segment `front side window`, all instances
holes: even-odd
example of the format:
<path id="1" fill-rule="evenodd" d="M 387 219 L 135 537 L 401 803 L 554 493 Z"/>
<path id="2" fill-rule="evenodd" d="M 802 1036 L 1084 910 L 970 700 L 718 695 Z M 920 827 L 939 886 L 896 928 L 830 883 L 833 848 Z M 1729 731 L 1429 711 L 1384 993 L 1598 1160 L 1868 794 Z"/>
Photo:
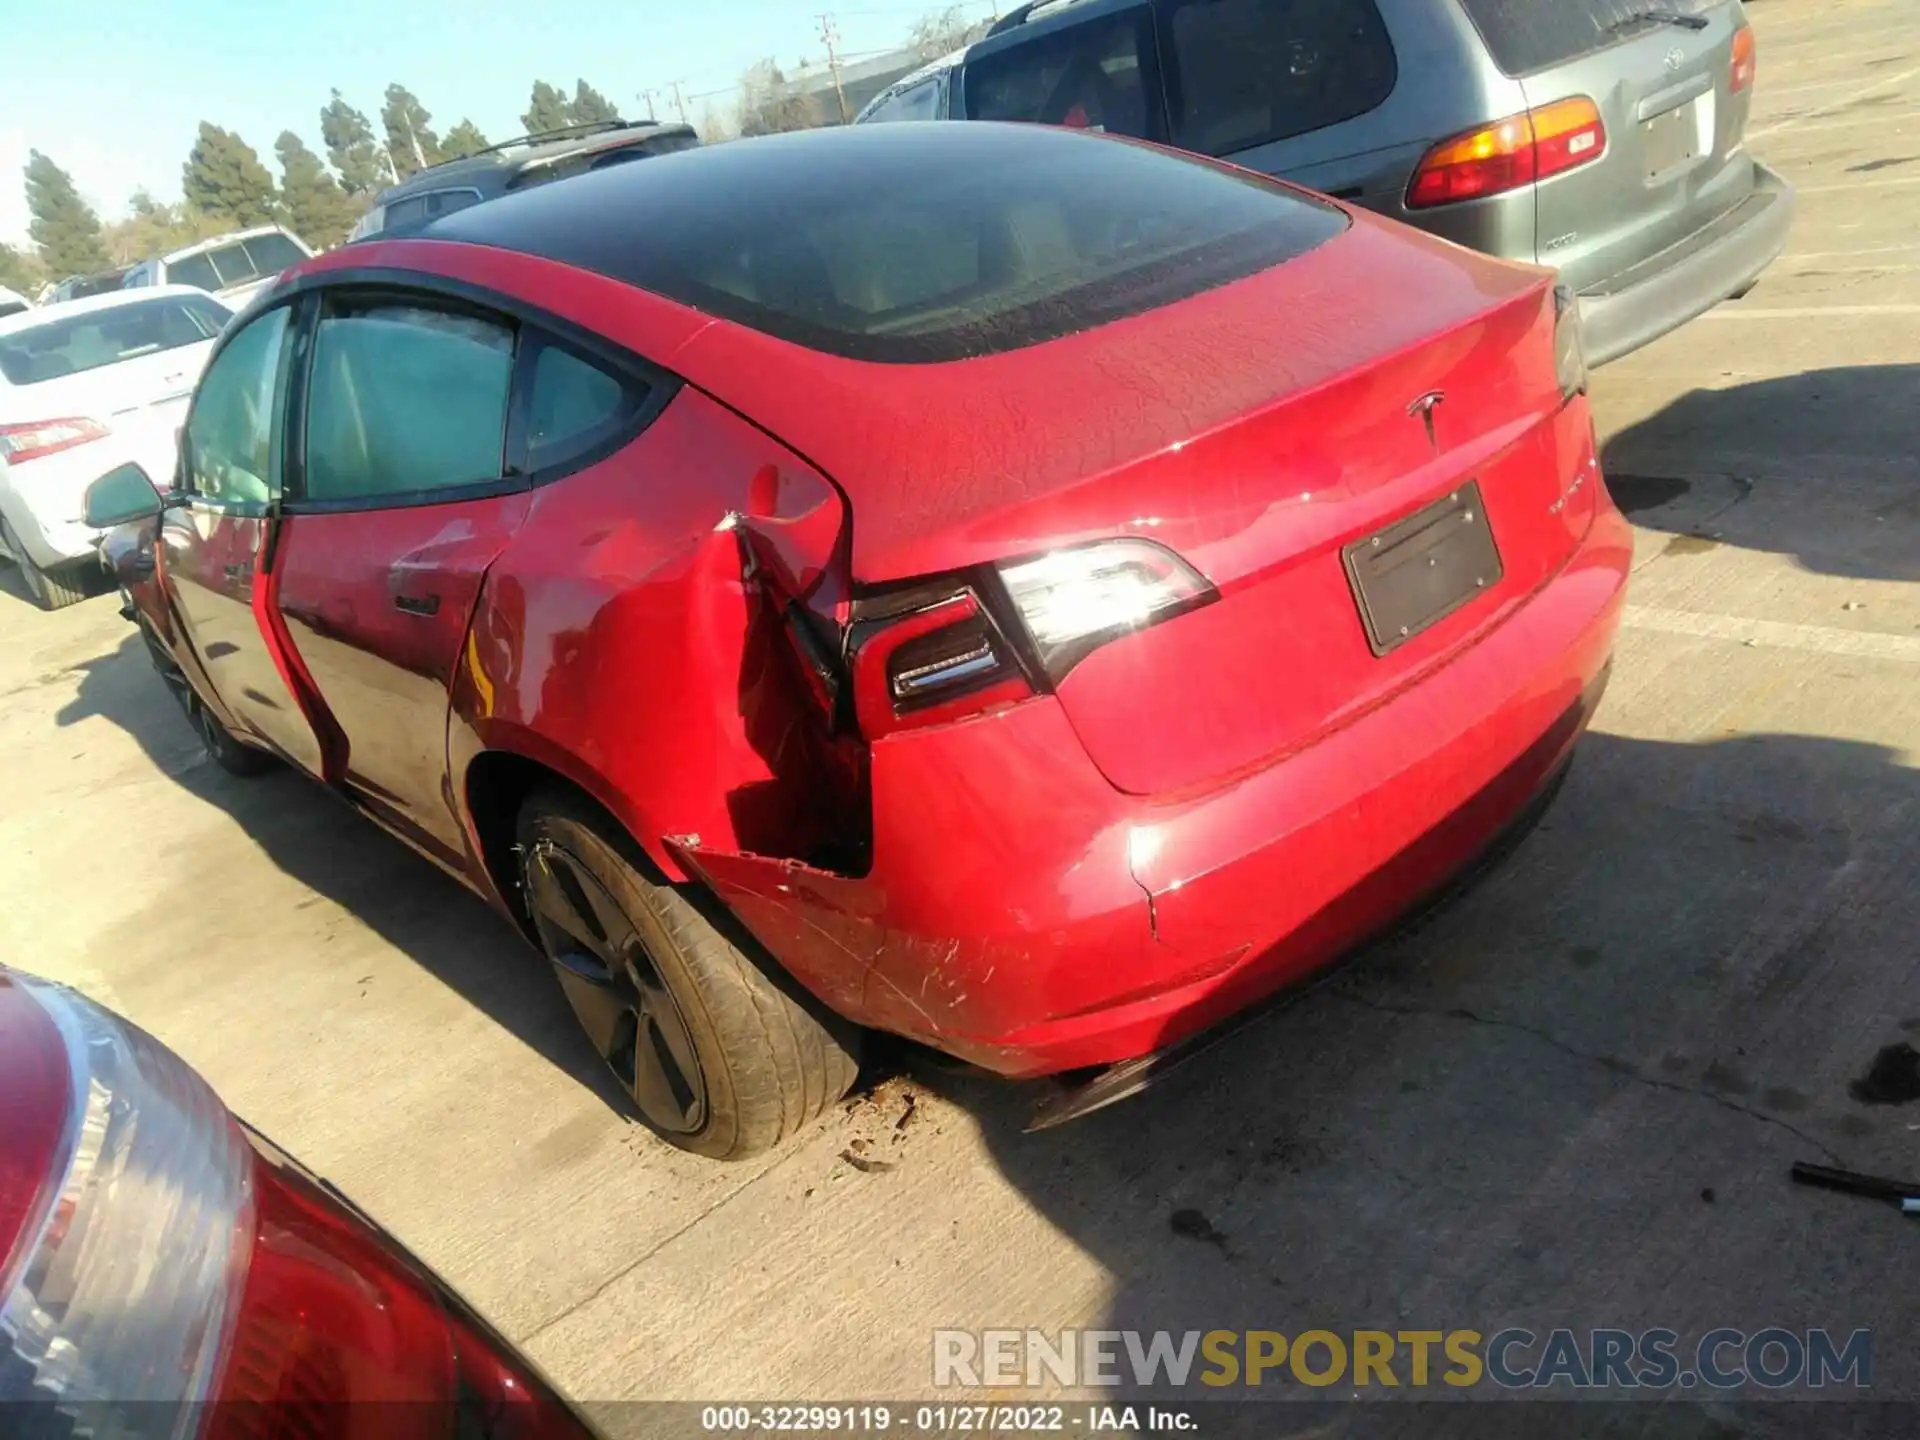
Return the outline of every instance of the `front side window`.
<path id="1" fill-rule="evenodd" d="M 1143 7 L 1028 39 L 968 63 L 962 80 L 967 117 L 976 120 L 1022 121 L 1104 131 L 1153 140 L 1164 139 L 1155 80 L 1150 70 L 1154 48 L 1151 14 Z"/>
<path id="2" fill-rule="evenodd" d="M 1378 107 L 1393 90 L 1398 73 L 1395 52 L 1374 0 L 1174 0 L 1161 6 L 1173 144 L 1205 154 L 1222 156 L 1347 121 Z"/>
<path id="3" fill-rule="evenodd" d="M 97 310 L 14 331 L 0 338 L 0 372 L 11 385 L 24 386 L 76 374 L 215 339 L 233 313 L 211 297 L 163 296 Z"/>
<path id="4" fill-rule="evenodd" d="M 188 490 L 196 496 L 225 505 L 248 508 L 266 505 L 279 488 L 279 385 L 289 321 L 289 308 L 283 306 L 254 319 L 222 348 L 199 386 L 186 429 L 183 456 Z"/>
<path id="5" fill-rule="evenodd" d="M 316 333 L 307 408 L 304 499 L 317 502 L 385 501 L 497 482 L 502 478 L 504 433 L 514 361 L 514 332 L 508 325 L 475 315 L 385 299 L 362 301 L 336 298 L 324 310 Z"/>
<path id="6" fill-rule="evenodd" d="M 865 117 L 864 123 L 917 122 L 937 119 L 941 89 L 940 81 L 936 78 L 919 83 L 892 95 Z"/>

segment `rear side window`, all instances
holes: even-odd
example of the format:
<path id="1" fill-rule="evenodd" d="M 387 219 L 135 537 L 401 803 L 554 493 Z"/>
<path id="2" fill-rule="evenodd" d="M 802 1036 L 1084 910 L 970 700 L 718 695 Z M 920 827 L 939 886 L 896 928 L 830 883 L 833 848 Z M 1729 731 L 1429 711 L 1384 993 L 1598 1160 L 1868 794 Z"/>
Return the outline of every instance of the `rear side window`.
<path id="1" fill-rule="evenodd" d="M 12 332 L 0 338 L 0 372 L 12 385 L 28 385 L 80 373 L 216 338 L 233 313 L 212 299 L 195 296 L 164 296 L 87 313 Z"/>
<path id="2" fill-rule="evenodd" d="M 1397 79 L 1396 55 L 1374 0 L 1174 0 L 1161 6 L 1172 140 L 1178 146 L 1217 157 L 1317 130 L 1368 113 L 1387 99 Z"/>
<path id="3" fill-rule="evenodd" d="M 382 230 L 393 231 L 425 223 L 427 211 L 427 198 L 422 194 L 390 202 L 383 209 Z"/>
<path id="4" fill-rule="evenodd" d="M 1727 0 L 1666 0 L 1656 5 L 1643 0 L 1462 0 L 1463 6 L 1501 69 L 1509 75 L 1524 75 L 1573 60 L 1638 35 L 1662 23 L 1656 16 L 1700 14 L 1724 4 Z"/>
<path id="5" fill-rule="evenodd" d="M 1150 11 L 1142 7 L 1035 36 L 969 63 L 962 74 L 966 113 L 969 119 L 1031 122 L 1103 131 L 1153 140 L 1164 139 L 1152 63 L 1154 48 Z"/>
<path id="6" fill-rule="evenodd" d="M 537 472 L 567 465 L 620 434 L 646 401 L 650 389 L 641 381 L 619 376 L 553 342 L 541 340 L 533 356 L 527 402 L 527 438 L 530 468 Z"/>
<path id="7" fill-rule="evenodd" d="M 220 289 L 222 281 L 209 256 L 203 253 L 165 262 L 166 274 L 166 283 L 190 286 L 210 292 Z"/>
<path id="8" fill-rule="evenodd" d="M 505 422 L 514 361 L 514 332 L 507 325 L 469 314 L 386 301 L 331 300 L 318 325 L 309 381 L 303 499 L 322 502 L 371 501 L 498 482 L 502 475 Z"/>
<path id="9" fill-rule="evenodd" d="M 865 117 L 864 123 L 875 123 L 929 121 L 936 119 L 941 90 L 938 79 L 930 79 L 894 94 Z"/>

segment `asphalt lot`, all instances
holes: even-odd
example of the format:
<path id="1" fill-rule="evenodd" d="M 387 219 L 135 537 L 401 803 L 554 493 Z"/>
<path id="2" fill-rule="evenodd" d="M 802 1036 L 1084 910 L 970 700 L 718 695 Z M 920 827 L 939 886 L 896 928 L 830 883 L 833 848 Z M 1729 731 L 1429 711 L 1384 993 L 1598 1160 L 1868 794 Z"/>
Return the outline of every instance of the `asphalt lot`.
<path id="1" fill-rule="evenodd" d="M 1920 1231 L 1890 1208 L 1789 1186 L 1790 1161 L 1822 1158 L 1885 1174 L 1920 1171 L 1920 1105 L 1861 1104 L 1848 1090 L 1883 1048 L 1920 1032 L 1920 92 L 1920 10 L 1894 0 L 1757 0 L 1761 70 L 1752 148 L 1798 184 L 1802 211 L 1789 251 L 1754 291 L 1595 378 L 1608 470 L 1638 526 L 1637 573 L 1610 694 L 1559 804 L 1511 863 L 1462 903 L 1128 1104 L 1050 1134 L 1021 1133 L 1030 1096 L 977 1078 L 894 1077 L 770 1159 L 724 1168 L 670 1151 L 612 1109 L 542 964 L 477 901 L 291 775 L 237 782 L 206 763 L 109 598 L 46 616 L 0 571 L 0 956 L 113 1004 L 188 1057 L 238 1110 L 347 1191 L 442 1271 L 569 1390 L 583 1398 L 927 1396 L 935 1326 L 1342 1329 L 1369 1326 L 1873 1327 L 1878 1395 L 1920 1398 Z M 1175 1209 L 1201 1211 L 1217 1243 L 1175 1233 Z M 855 1169 L 849 1149 L 895 1167 Z"/>

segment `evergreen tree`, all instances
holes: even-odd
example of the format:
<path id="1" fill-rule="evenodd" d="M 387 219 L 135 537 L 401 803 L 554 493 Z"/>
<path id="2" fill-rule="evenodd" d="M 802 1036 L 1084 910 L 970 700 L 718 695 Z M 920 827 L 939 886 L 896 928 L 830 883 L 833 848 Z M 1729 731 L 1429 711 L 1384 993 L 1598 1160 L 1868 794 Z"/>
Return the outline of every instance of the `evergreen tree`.
<path id="1" fill-rule="evenodd" d="M 285 131 L 278 137 L 275 148 L 282 172 L 281 191 L 292 229 L 312 246 L 328 249 L 343 242 L 356 217 L 358 207 L 342 190 L 320 160 L 292 131 Z"/>
<path id="2" fill-rule="evenodd" d="M 463 119 L 450 129 L 441 142 L 440 151 L 444 159 L 453 159 L 473 155 L 487 148 L 489 144 L 487 139 L 470 120 Z"/>
<path id="3" fill-rule="evenodd" d="M 234 229 L 261 224 L 274 220 L 277 206 L 273 179 L 255 151 L 238 135 L 203 120 L 195 144 L 182 171 L 183 196 L 189 206 L 207 215 L 230 222 Z"/>
<path id="4" fill-rule="evenodd" d="M 528 134 L 538 134 L 563 128 L 572 123 L 571 107 L 564 92 L 542 80 L 537 80 L 532 87 L 529 110 L 520 118 Z"/>
<path id="5" fill-rule="evenodd" d="M 373 131 L 365 115 L 348 105 L 337 88 L 332 91 L 332 100 L 321 112 L 321 132 L 323 143 L 344 191 L 351 196 L 368 196 L 388 183 L 385 168 Z"/>
<path id="6" fill-rule="evenodd" d="M 381 116 L 389 155 L 396 173 L 403 180 L 423 169 L 440 162 L 440 143 L 430 126 L 430 114 L 413 94 L 402 85 L 395 83 L 388 86 Z"/>
<path id="7" fill-rule="evenodd" d="M 31 215 L 30 234 L 45 268 L 56 278 L 94 273 L 108 268 L 109 262 L 98 215 L 79 195 L 69 175 L 45 155 L 34 149 L 25 168 L 26 198 Z"/>
<path id="8" fill-rule="evenodd" d="M 572 122 L 576 124 L 607 121 L 618 122 L 621 117 L 616 107 L 582 78 L 576 81 L 576 90 L 569 107 Z"/>

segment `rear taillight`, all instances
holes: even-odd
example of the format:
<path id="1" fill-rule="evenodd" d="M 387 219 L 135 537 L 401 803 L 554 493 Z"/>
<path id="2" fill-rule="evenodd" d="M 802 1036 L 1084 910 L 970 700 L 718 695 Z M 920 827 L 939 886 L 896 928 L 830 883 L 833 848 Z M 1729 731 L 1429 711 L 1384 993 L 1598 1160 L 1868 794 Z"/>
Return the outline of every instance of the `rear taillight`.
<path id="1" fill-rule="evenodd" d="M 1022 700 L 1065 677 L 1081 659 L 1104 644 L 1218 598 L 1211 584 L 1165 547 L 1146 540 L 1117 538 L 1002 564 L 992 574 L 927 585 L 864 601 L 858 606 L 849 646 L 857 719 L 868 741 L 906 727 L 963 718 L 1001 704 Z"/>
<path id="2" fill-rule="evenodd" d="M 200 1078 L 151 1038 L 68 990 L 6 976 L 0 982 L 34 1002 L 58 1036 L 44 1052 L 53 1064 L 63 1055 L 69 1085 L 60 1156 L 44 1177 L 38 1207 L 21 1232 L 0 1284 L 0 1410 L 19 1402 L 63 1411 L 85 1433 L 191 1436 L 199 1424 L 197 1406 L 218 1384 L 220 1355 L 233 1324 L 254 1230 L 251 1149 L 225 1109 Z"/>
<path id="3" fill-rule="evenodd" d="M 257 1137 L 249 1137 L 195 1072 L 143 1032 L 72 992 L 0 970 L 0 1117 L 0 1222 L 16 1211 L 18 1240 L 0 1256 L 0 1412 L 23 1416 L 26 1433 L 163 1436 L 178 1440 L 259 1440 L 286 1435 L 324 1435 L 342 1440 L 465 1434 L 590 1436 L 590 1430 L 456 1299 L 429 1280 L 361 1216 Z M 30 1122 L 56 1102 L 57 1143 L 36 1144 Z M 41 1171 L 37 1192 L 20 1206 L 27 1167 Z M 36 1094 L 36 1108 L 15 1114 L 23 1095 Z"/>
<path id="4" fill-rule="evenodd" d="M 1518 114 L 1441 142 L 1427 151 L 1409 182 L 1405 203 L 1412 210 L 1503 194 L 1599 159 L 1606 149 L 1606 129 L 1596 104 L 1586 97 L 1571 97 Z"/>
<path id="5" fill-rule="evenodd" d="M 1757 47 L 1754 31 L 1747 25 L 1735 31 L 1732 44 L 1732 55 L 1730 71 L 1730 90 L 1734 93 L 1740 93 L 1752 85 L 1756 75 Z"/>
<path id="6" fill-rule="evenodd" d="M 33 422 L 0 424 L 0 457 L 13 465 L 63 451 L 108 436 L 109 428 L 94 419 L 84 417 L 67 417 Z"/>

